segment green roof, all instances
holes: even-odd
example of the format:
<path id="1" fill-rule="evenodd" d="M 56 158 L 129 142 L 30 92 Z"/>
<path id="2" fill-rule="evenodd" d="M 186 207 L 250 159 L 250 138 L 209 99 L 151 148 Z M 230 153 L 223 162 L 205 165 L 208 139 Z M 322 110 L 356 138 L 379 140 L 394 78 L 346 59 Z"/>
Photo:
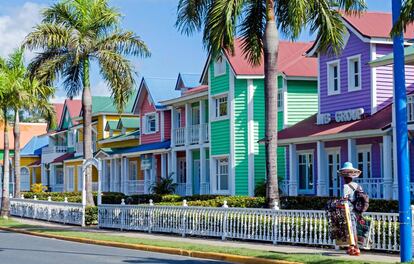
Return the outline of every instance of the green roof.
<path id="1" fill-rule="evenodd" d="M 388 65 L 393 64 L 393 53 L 390 53 L 390 54 L 383 56 L 377 59 L 370 62 L 371 66 L 376 67 Z M 405 48 L 404 51 L 405 63 L 410 62 L 410 64 L 413 64 L 414 62 L 414 45 Z"/>
<path id="2" fill-rule="evenodd" d="M 112 97 L 104 96 L 92 96 L 92 113 L 97 113 L 101 112 L 108 113 L 118 113 L 116 106 L 113 101 Z M 137 91 L 135 89 L 134 91 L 131 95 L 127 103 L 125 104 L 123 112 L 126 113 L 132 113 L 133 109 L 134 102 L 137 95 Z"/>
<path id="3" fill-rule="evenodd" d="M 111 130 L 115 130 L 117 129 L 118 121 L 108 121 L 105 127 L 105 131 Z"/>
<path id="4" fill-rule="evenodd" d="M 131 128 L 138 129 L 140 126 L 140 122 L 139 117 L 122 117 L 119 121 L 117 127 L 119 129 L 121 129 L 123 127 L 127 128 Z"/>
<path id="5" fill-rule="evenodd" d="M 134 130 L 136 131 L 133 131 L 129 133 L 113 136 L 105 139 L 103 140 L 108 140 L 119 139 L 126 138 L 131 136 L 135 136 L 138 137 L 140 133 L 140 131 L 138 130 Z"/>

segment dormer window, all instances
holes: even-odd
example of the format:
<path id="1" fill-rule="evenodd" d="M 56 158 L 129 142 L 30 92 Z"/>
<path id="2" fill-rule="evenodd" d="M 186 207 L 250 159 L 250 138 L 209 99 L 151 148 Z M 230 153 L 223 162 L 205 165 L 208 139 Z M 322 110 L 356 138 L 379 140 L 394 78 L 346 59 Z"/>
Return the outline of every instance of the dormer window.
<path id="1" fill-rule="evenodd" d="M 144 131 L 146 135 L 147 134 L 150 134 L 155 133 L 158 131 L 158 127 L 157 123 L 158 117 L 157 113 L 152 113 L 150 114 L 146 114 L 145 117 L 143 124 L 145 127 Z"/>
<path id="2" fill-rule="evenodd" d="M 360 90 L 361 88 L 361 62 L 360 54 L 356 56 L 348 57 L 348 91 L 353 91 Z"/>
<path id="3" fill-rule="evenodd" d="M 340 92 L 340 65 L 339 60 L 335 60 L 337 61 L 328 62 L 327 65 L 328 75 L 327 73 L 328 79 L 328 95 L 332 95 L 339 94 Z"/>
<path id="4" fill-rule="evenodd" d="M 214 64 L 214 75 L 217 76 L 224 75 L 226 72 L 226 64 L 224 59 L 223 56 L 218 56 Z"/>

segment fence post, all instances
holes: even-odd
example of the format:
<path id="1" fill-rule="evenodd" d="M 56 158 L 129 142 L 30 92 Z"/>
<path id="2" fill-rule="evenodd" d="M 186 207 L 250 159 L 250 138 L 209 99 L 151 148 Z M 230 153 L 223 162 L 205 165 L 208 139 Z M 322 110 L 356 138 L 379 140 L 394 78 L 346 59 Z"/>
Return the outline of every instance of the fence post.
<path id="1" fill-rule="evenodd" d="M 152 226 L 153 220 L 153 201 L 151 198 L 149 201 L 150 208 L 149 206 L 148 210 L 149 208 L 148 217 L 149 217 L 148 222 L 148 233 L 151 233 Z"/>
<path id="2" fill-rule="evenodd" d="M 125 203 L 125 199 L 121 199 L 120 217 L 121 219 L 121 229 L 119 230 L 123 231 L 125 223 L 124 214 L 125 208 L 124 210 Z"/>
<path id="3" fill-rule="evenodd" d="M 222 219 L 222 240 L 226 240 L 227 232 L 228 231 L 227 228 L 228 212 L 228 208 L 227 201 L 224 201 L 222 208 L 223 208 L 222 211 L 224 211 L 224 215 Z"/>
<path id="4" fill-rule="evenodd" d="M 50 221 L 51 215 L 51 207 L 49 204 L 48 209 L 48 218 L 47 216 L 48 221 Z M 52 201 L 51 196 L 48 196 L 48 202 L 51 202 Z"/>
<path id="5" fill-rule="evenodd" d="M 185 237 L 186 230 L 187 216 L 187 210 L 188 204 L 187 206 L 187 201 L 184 199 L 182 204 L 183 208 L 182 213 L 183 211 L 182 220 L 182 237 Z"/>
<path id="6" fill-rule="evenodd" d="M 277 243 L 277 233 L 278 227 L 277 222 L 278 218 L 277 214 L 279 213 L 277 211 L 279 210 L 273 210 L 272 215 L 272 229 L 273 237 L 273 241 L 272 241 L 275 246 Z"/>

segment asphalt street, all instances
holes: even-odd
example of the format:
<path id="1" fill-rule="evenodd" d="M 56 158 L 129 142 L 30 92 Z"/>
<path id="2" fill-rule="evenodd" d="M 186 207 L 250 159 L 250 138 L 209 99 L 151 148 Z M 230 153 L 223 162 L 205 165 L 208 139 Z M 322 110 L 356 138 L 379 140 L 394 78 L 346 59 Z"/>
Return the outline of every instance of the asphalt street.
<path id="1" fill-rule="evenodd" d="M 145 263 L 188 264 L 192 263 L 199 264 L 208 264 L 225 263 L 223 262 L 211 261 L 180 256 L 133 250 L 78 243 L 52 239 L 30 236 L 27 235 L 0 231 L 0 264 L 23 264 L 27 263 L 34 264 L 85 264 L 118 263 Z"/>

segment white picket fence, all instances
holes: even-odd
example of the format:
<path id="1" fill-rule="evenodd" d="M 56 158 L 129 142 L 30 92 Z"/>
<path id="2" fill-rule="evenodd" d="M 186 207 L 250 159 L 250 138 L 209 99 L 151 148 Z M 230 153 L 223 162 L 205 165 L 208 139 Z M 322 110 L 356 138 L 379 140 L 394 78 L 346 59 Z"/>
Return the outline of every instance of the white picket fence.
<path id="1" fill-rule="evenodd" d="M 331 239 L 328 224 L 328 218 L 325 211 L 283 210 L 236 208 L 210 208 L 206 207 L 135 205 L 100 205 L 99 210 L 99 227 L 126 230 L 169 233 L 182 235 L 214 237 L 247 240 L 266 241 L 275 243 L 334 246 L 336 242 Z M 372 248 L 376 250 L 399 251 L 398 220 L 398 214 L 390 213 L 366 213 L 365 216 L 372 219 L 371 234 Z"/>
<path id="2" fill-rule="evenodd" d="M 10 201 L 10 214 L 14 216 L 39 220 L 43 220 L 53 222 L 76 225 L 83 225 L 84 219 L 84 207 L 79 203 L 59 202 L 49 201 L 45 201 L 29 199 L 11 198 Z"/>

